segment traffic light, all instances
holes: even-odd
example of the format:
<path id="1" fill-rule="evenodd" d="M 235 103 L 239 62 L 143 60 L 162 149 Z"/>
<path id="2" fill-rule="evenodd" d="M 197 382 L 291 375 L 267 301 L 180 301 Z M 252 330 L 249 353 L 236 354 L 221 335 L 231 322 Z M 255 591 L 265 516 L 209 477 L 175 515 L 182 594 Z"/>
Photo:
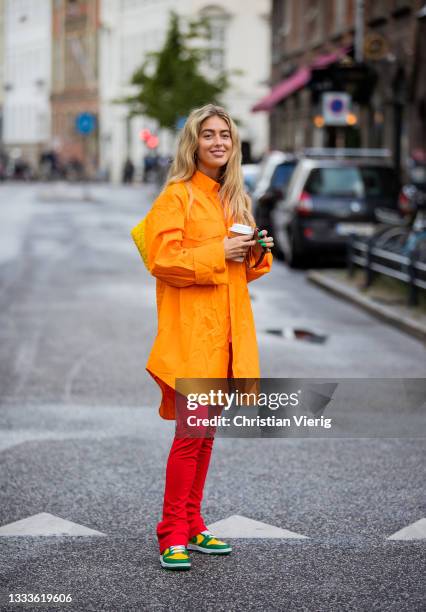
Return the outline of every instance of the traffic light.
<path id="1" fill-rule="evenodd" d="M 148 140 L 151 136 L 152 135 L 150 130 L 146 128 L 140 130 L 139 135 L 140 140 L 147 142 Z"/>
<path id="2" fill-rule="evenodd" d="M 159 143 L 159 138 L 155 135 L 153 134 L 147 139 L 146 144 L 148 148 L 153 149 L 157 148 Z"/>
<path id="3" fill-rule="evenodd" d="M 159 140 L 158 136 L 152 133 L 149 129 L 145 128 L 139 132 L 139 137 L 141 141 L 145 142 L 146 146 L 150 149 L 154 149 L 158 147 L 159 141 Z"/>

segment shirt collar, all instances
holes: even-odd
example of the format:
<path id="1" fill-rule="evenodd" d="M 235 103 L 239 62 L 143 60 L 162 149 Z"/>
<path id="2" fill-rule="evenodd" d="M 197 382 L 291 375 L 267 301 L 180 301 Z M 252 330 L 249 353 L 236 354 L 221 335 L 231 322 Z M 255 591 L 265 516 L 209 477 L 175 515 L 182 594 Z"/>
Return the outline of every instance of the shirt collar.
<path id="1" fill-rule="evenodd" d="M 215 193 L 219 193 L 218 192 L 221 186 L 219 182 L 216 181 L 200 171 L 196 170 L 191 179 L 194 184 L 202 190 Z"/>

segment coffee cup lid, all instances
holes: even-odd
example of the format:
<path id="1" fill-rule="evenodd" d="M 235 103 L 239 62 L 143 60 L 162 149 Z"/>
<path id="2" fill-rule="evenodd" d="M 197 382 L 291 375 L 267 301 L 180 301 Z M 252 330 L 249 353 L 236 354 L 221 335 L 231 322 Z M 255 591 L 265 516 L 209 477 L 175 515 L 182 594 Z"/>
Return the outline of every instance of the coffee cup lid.
<path id="1" fill-rule="evenodd" d="M 237 233 L 249 235 L 253 234 L 254 229 L 250 226 L 242 224 L 235 223 L 230 227 L 230 231 Z"/>

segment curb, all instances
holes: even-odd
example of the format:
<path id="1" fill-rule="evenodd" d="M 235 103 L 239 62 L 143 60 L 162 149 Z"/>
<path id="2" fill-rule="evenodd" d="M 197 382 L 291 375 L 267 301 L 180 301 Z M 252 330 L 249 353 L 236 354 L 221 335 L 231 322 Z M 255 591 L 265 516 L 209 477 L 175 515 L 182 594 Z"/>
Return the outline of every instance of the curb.
<path id="1" fill-rule="evenodd" d="M 356 290 L 349 288 L 319 272 L 312 271 L 307 273 L 307 280 L 320 287 L 341 298 L 353 303 L 381 320 L 426 343 L 426 326 L 403 316 L 399 316 L 389 308 L 375 303 L 370 299 L 359 294 Z"/>

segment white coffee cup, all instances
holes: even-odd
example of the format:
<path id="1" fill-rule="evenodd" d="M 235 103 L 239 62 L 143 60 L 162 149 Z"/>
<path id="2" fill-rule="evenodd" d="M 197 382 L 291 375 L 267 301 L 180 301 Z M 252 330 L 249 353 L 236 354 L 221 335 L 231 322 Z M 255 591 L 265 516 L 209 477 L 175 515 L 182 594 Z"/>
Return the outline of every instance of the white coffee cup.
<path id="1" fill-rule="evenodd" d="M 230 236 L 231 238 L 243 235 L 253 236 L 254 231 L 253 227 L 247 225 L 235 223 L 229 228 Z M 233 261 L 243 262 L 245 258 L 241 257 L 242 258 L 235 258 Z"/>

